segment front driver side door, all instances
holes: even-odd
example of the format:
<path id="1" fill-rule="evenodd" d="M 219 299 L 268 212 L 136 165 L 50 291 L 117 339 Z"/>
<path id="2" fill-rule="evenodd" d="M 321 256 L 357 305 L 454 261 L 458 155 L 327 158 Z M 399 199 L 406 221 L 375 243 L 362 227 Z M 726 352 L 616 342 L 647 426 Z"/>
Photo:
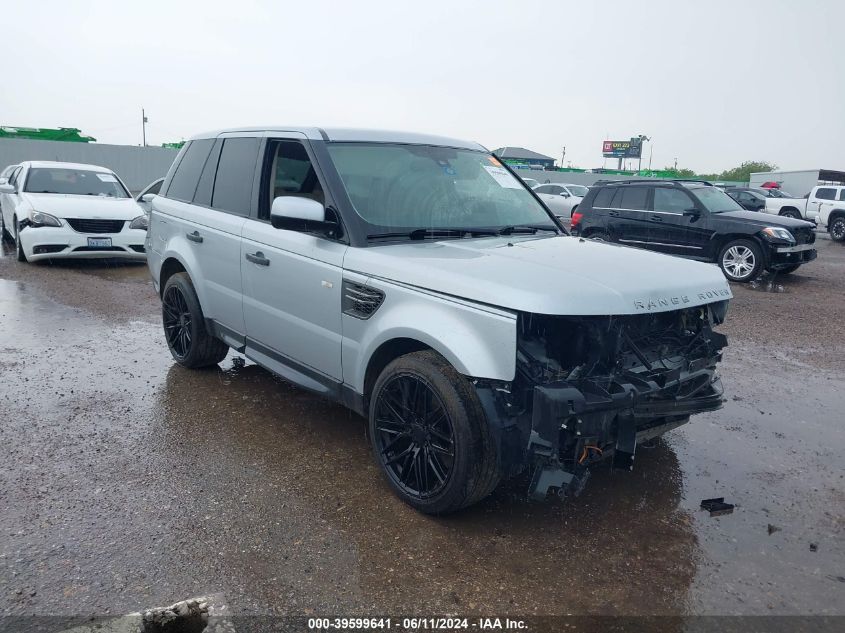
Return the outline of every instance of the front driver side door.
<path id="1" fill-rule="evenodd" d="M 342 266 L 347 244 L 315 234 L 273 228 L 268 214 L 274 198 L 282 196 L 306 196 L 329 206 L 318 168 L 312 158 L 307 140 L 292 133 L 288 138 L 268 138 L 264 152 L 257 217 L 248 218 L 243 230 L 241 267 L 244 293 L 244 314 L 247 336 L 247 355 L 282 375 L 324 393 L 328 384 L 341 382 L 341 310 Z"/>
<path id="2" fill-rule="evenodd" d="M 703 257 L 708 235 L 706 212 L 696 215 L 684 215 L 685 211 L 699 207 L 694 200 L 683 188 L 673 187 L 653 187 L 651 210 L 649 214 L 649 239 L 652 249 L 660 252 L 691 257 Z"/>

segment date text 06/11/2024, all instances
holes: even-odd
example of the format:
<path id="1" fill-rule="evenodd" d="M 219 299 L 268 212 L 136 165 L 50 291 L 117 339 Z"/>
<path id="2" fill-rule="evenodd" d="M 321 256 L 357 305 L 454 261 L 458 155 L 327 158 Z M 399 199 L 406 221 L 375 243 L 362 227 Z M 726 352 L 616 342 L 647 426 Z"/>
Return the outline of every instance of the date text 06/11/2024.
<path id="1" fill-rule="evenodd" d="M 413 618 L 379 618 L 354 617 L 350 618 L 308 618 L 308 629 L 318 631 L 343 630 L 390 630 L 407 631 L 432 630 L 527 630 L 527 622 L 518 619 L 491 617 L 470 618 L 452 617 L 437 618 L 433 617 Z"/>

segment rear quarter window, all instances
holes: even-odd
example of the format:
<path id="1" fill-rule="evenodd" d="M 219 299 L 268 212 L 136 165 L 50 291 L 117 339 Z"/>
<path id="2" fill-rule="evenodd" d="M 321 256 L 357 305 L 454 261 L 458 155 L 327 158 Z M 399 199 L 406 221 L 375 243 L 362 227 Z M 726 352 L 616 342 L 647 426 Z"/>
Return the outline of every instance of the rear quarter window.
<path id="1" fill-rule="evenodd" d="M 609 208 L 615 192 L 615 190 L 610 188 L 605 187 L 598 191 L 593 201 L 592 206 L 595 208 Z"/>
<path id="2" fill-rule="evenodd" d="M 816 192 L 815 196 L 817 199 L 828 200 L 834 200 L 836 196 L 836 189 L 832 188 L 819 188 Z"/>
<path id="3" fill-rule="evenodd" d="M 192 202 L 200 176 L 215 139 L 199 139 L 191 142 L 177 168 L 167 191 L 166 197 L 187 202 Z"/>

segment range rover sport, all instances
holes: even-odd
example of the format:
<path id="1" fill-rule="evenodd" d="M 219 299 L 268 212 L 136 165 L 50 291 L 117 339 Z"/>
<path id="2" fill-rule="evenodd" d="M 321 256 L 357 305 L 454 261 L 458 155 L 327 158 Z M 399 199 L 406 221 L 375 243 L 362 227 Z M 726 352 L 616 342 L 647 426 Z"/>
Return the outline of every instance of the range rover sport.
<path id="1" fill-rule="evenodd" d="M 342 403 L 368 419 L 373 454 L 390 486 L 403 500 L 425 513 L 446 513 L 475 503 L 490 493 L 500 480 L 531 469 L 530 495 L 542 499 L 551 488 L 566 491 L 581 486 L 590 467 L 605 458 L 624 470 L 632 467 L 637 443 L 686 423 L 691 415 L 720 408 L 723 391 L 715 369 L 727 339 L 712 328 L 723 321 L 732 292 L 716 267 L 660 255 L 569 236 L 542 202 L 509 168 L 479 144 L 426 135 L 358 130 L 278 127 L 209 133 L 192 138 L 182 149 L 152 205 L 147 242 L 149 269 L 162 301 L 164 334 L 174 360 L 190 369 L 217 364 L 231 347 L 270 371 L 302 387 Z"/>

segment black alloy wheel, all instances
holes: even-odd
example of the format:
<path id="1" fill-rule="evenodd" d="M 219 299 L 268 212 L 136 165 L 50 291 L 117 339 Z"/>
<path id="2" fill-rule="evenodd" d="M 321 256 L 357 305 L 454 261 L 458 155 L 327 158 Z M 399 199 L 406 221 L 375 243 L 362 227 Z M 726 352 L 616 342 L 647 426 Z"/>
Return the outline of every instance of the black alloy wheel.
<path id="1" fill-rule="evenodd" d="M 162 299 L 163 313 L 163 321 L 166 338 L 168 345 L 176 356 L 180 358 L 187 358 L 191 352 L 192 334 L 191 330 L 192 318 L 186 299 L 178 286 L 174 285 L 167 288 Z"/>
<path id="2" fill-rule="evenodd" d="M 374 444 L 383 468 L 395 486 L 410 497 L 421 500 L 429 499 L 442 491 L 448 483 L 453 472 L 455 461 L 455 433 L 444 403 L 429 384 L 422 377 L 411 374 L 401 374 L 392 377 L 382 388 L 375 404 Z"/>

